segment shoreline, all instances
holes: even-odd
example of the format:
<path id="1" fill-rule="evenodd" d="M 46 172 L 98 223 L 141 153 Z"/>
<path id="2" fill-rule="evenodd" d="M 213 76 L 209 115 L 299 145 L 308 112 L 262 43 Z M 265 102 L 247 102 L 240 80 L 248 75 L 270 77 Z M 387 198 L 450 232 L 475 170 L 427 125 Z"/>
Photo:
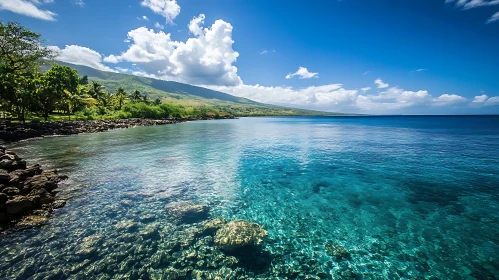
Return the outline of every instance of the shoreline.
<path id="1" fill-rule="evenodd" d="M 132 118 L 128 119 L 100 120 L 83 120 L 69 121 L 43 122 L 12 123 L 8 122 L 0 123 L 0 144 L 6 144 L 28 139 L 49 136 L 59 136 L 74 135 L 84 133 L 93 133 L 109 131 L 111 130 L 145 126 L 162 125 L 175 124 L 190 121 L 204 120 L 206 119 L 183 118 L 161 119 Z"/>

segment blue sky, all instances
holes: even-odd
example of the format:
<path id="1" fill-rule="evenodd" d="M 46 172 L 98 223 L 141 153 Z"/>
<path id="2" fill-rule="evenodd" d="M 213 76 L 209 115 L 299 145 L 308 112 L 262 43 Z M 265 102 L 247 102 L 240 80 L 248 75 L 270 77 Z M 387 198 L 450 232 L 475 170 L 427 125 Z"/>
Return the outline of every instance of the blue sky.
<path id="1" fill-rule="evenodd" d="M 0 20 L 5 21 L 16 21 L 42 34 L 47 44 L 60 53 L 59 60 L 90 66 L 98 69 L 178 81 L 207 87 L 262 102 L 329 111 L 384 114 L 462 114 L 499 113 L 499 0 L 431 0 L 405 1 L 371 0 L 301 1 L 157 0 L 1 0 L 0 5 Z"/>

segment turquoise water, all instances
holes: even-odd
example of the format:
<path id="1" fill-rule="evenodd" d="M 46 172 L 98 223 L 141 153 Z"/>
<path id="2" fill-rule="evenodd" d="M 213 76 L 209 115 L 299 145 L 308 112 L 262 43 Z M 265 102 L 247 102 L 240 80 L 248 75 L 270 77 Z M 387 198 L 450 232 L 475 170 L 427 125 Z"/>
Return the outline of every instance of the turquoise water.
<path id="1" fill-rule="evenodd" d="M 245 118 L 237 120 L 203 121 L 164 126 L 135 128 L 102 133 L 40 139 L 15 144 L 12 148 L 20 154 L 70 176 L 69 186 L 85 185 L 76 189 L 63 185 L 61 196 L 72 197 L 64 208 L 57 211 L 49 224 L 41 228 L 0 237 L 0 279 L 194 279 L 238 279 L 261 278 L 290 279 L 495 279 L 499 274 L 499 116 L 457 117 L 356 117 L 334 118 Z M 212 217 L 240 218 L 259 223 L 270 233 L 261 249 L 228 256 L 212 245 L 212 239 L 194 234 L 200 224 L 176 224 L 169 218 L 164 206 L 175 200 L 188 200 L 210 205 Z M 331 248 L 345 249 L 342 255 L 331 253 Z M 82 254 L 82 249 L 89 245 L 91 253 Z"/>

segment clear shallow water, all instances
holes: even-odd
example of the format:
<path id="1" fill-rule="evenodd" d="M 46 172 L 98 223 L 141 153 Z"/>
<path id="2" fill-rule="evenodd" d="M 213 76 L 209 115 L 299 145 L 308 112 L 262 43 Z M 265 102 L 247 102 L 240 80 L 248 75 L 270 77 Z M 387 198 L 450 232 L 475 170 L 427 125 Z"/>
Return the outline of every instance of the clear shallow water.
<path id="1" fill-rule="evenodd" d="M 100 133 L 25 141 L 12 147 L 20 154 L 70 176 L 69 185 L 87 185 L 83 189 L 71 191 L 62 185 L 62 195 L 72 196 L 65 208 L 59 210 L 46 227 L 0 237 L 0 279 L 131 279 L 220 278 L 340 279 L 495 279 L 499 273 L 499 116 L 489 117 L 365 117 L 343 118 L 251 118 L 236 120 L 206 121 L 154 127 L 144 127 Z M 262 250 L 249 257 L 229 256 L 212 247 L 210 238 L 193 235 L 199 224 L 181 225 L 173 223 L 164 206 L 175 200 L 190 200 L 210 205 L 212 217 L 240 218 L 259 223 L 270 233 Z M 331 257 L 330 246 L 347 249 L 349 257 Z M 86 243 L 95 251 L 82 255 Z M 152 228 L 155 234 L 143 234 Z"/>

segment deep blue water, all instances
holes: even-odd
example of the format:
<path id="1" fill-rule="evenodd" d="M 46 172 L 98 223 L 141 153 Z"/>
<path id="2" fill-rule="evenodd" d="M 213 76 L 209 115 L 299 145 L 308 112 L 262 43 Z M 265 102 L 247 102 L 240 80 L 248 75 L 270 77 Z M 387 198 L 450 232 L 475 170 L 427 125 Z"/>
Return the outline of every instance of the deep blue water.
<path id="1" fill-rule="evenodd" d="M 166 126 L 144 127 L 91 134 L 30 140 L 11 146 L 19 154 L 70 176 L 60 195 L 72 196 L 65 208 L 57 211 L 49 224 L 41 228 L 4 236 L 0 241 L 0 279 L 141 279 L 212 279 L 216 276 L 226 279 L 252 278 L 299 279 L 496 279 L 499 274 L 499 116 L 434 116 L 416 117 L 394 116 L 390 117 L 315 117 L 245 118 L 237 120 L 199 121 Z M 210 238 L 193 235 L 199 224 L 174 224 L 166 212 L 165 205 L 176 200 L 188 200 L 210 205 L 212 217 L 239 218 L 258 223 L 270 233 L 260 251 L 234 256 L 223 253 L 211 244 Z M 97 236 L 92 254 L 80 254 L 81 244 Z M 349 251 L 343 258 L 331 256 L 327 249 L 333 246 Z M 141 234 L 152 227 L 156 233 L 155 238 Z M 125 230 L 121 226 L 125 222 L 135 226 Z M 70 186 L 86 186 L 72 192 Z"/>

